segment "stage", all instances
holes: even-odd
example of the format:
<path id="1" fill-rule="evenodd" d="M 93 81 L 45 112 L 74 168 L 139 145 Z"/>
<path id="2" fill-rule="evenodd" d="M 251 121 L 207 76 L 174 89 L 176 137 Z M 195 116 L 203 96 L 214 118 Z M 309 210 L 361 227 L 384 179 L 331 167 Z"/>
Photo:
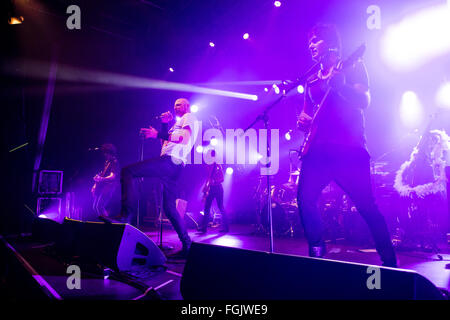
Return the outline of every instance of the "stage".
<path id="1" fill-rule="evenodd" d="M 71 300 L 184 300 L 180 290 L 180 285 L 186 261 L 170 259 L 170 254 L 182 248 L 175 232 L 169 228 L 163 228 L 163 247 L 172 247 L 172 250 L 163 250 L 169 258 L 164 268 L 151 269 L 143 268 L 133 270 L 126 278 L 116 278 L 111 274 L 107 280 L 95 267 L 91 267 L 86 271 L 85 267 L 81 265 L 81 289 L 69 289 L 67 284 L 68 278 L 66 258 L 54 255 L 51 249 L 51 244 L 33 242 L 30 237 L 8 237 L 3 239 L 6 245 L 4 249 L 15 251 L 17 262 L 25 266 L 31 276 L 43 286 L 52 299 Z M 426 252 L 421 249 L 396 249 L 400 269 L 411 270 L 415 271 L 429 280 L 437 287 L 445 292 L 450 290 L 450 249 L 448 244 L 444 243 L 436 244 L 440 253 Z M 257 231 L 254 226 L 233 224 L 228 234 L 219 233 L 216 228 L 211 228 L 207 235 L 197 235 L 194 229 L 189 230 L 193 242 L 260 251 L 269 251 L 269 236 Z M 324 259 L 352 262 L 376 266 L 381 264 L 379 257 L 373 248 L 358 246 L 342 239 L 333 243 L 327 242 L 328 252 Z M 301 237 L 279 236 L 274 238 L 274 253 L 307 257 L 308 248 L 305 239 Z M 24 284 L 26 276 L 22 275 L 20 282 L 12 284 L 13 290 L 17 296 L 25 297 L 31 294 L 32 290 Z M 160 230 L 153 228 L 143 228 L 143 230 L 156 244 L 160 244 Z M 7 299 L 11 297 L 12 288 L 4 287 L 3 297 Z M 224 276 L 228 277 L 239 271 L 239 266 L 233 266 L 229 274 Z M 282 273 L 286 266 L 280 265 L 273 272 Z M 327 287 L 318 288 L 327 291 Z M 309 270 L 298 270 L 303 273 Z M 10 259 L 8 265 L 13 266 Z M 261 283 L 266 280 L 260 279 Z"/>

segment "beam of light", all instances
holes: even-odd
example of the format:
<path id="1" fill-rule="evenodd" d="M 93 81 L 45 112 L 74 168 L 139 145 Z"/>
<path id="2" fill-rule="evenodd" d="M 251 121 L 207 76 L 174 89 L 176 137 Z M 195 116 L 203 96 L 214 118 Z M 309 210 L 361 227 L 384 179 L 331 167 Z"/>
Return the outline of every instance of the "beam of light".
<path id="1" fill-rule="evenodd" d="M 190 84 L 172 82 L 161 80 L 157 80 L 134 76 L 129 75 L 125 75 L 102 71 L 94 71 L 86 69 L 77 68 L 65 65 L 59 65 L 57 76 L 58 80 L 78 82 L 104 84 L 126 88 L 152 89 L 173 91 L 188 92 L 220 96 L 255 101 L 259 100 L 257 95 L 217 89 L 202 87 L 196 85 Z M 47 77 L 46 73 L 49 68 L 49 64 L 29 61 L 13 63 L 13 62 L 3 64 L 3 71 L 9 74 L 42 79 Z"/>
<path id="2" fill-rule="evenodd" d="M 444 108 L 450 108 L 450 82 L 447 82 L 443 84 L 438 90 L 435 98 L 437 106 Z"/>
<path id="3" fill-rule="evenodd" d="M 33 170 L 33 181 L 32 190 L 35 191 L 36 181 L 36 175 L 40 167 L 41 162 L 44 148 L 50 115 L 54 91 L 57 72 L 57 63 L 55 62 L 50 65 L 50 69 L 48 75 L 48 80 L 46 93 L 45 98 L 43 111 L 41 119 L 40 127 L 37 142 L 37 148 Z"/>
<path id="4" fill-rule="evenodd" d="M 402 97 L 400 108 L 400 116 L 403 123 L 406 127 L 411 128 L 417 128 L 421 123 L 423 119 L 423 109 L 421 104 L 415 92 L 411 91 L 406 91 Z"/>
<path id="5" fill-rule="evenodd" d="M 448 35 L 450 32 L 450 11 L 447 5 L 441 5 L 428 8 L 420 11 L 413 15 L 408 16 L 399 22 L 388 27 L 382 38 L 380 48 L 382 57 L 387 65 L 398 71 L 408 71 L 419 67 L 432 60 L 450 52 L 450 38 Z"/>
<path id="6" fill-rule="evenodd" d="M 226 174 L 228 175 L 232 175 L 234 173 L 234 169 L 232 167 L 228 167 L 226 170 Z"/>
<path id="7" fill-rule="evenodd" d="M 206 82 L 200 83 L 195 83 L 195 85 L 201 85 L 199 86 L 206 85 L 214 85 L 245 86 L 250 86 L 267 85 L 271 86 L 275 83 L 281 83 L 286 80 L 249 80 L 247 81 L 230 81 L 212 82 L 204 83 Z"/>
<path id="8" fill-rule="evenodd" d="M 27 142 L 25 143 L 10 150 L 9 149 L 9 153 L 13 152 L 26 146 L 30 143 Z"/>
<path id="9" fill-rule="evenodd" d="M 244 33 L 243 36 L 244 41 L 245 40 L 249 39 L 249 33 Z"/>

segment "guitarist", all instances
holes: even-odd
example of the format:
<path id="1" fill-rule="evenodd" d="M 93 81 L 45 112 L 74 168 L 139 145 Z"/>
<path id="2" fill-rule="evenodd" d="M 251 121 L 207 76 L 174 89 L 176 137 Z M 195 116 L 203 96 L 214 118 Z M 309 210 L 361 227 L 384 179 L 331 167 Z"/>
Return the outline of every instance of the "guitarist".
<path id="1" fill-rule="evenodd" d="M 225 233 L 229 231 L 228 219 L 223 205 L 223 189 L 222 184 L 224 180 L 223 169 L 221 165 L 214 162 L 211 168 L 211 172 L 203 190 L 204 197 L 203 198 L 205 202 L 204 215 L 201 223 L 199 229 L 200 234 L 205 234 L 207 231 L 207 227 L 210 216 L 210 211 L 213 200 L 216 199 L 217 204 L 221 213 L 222 219 L 222 225 L 219 231 Z"/>
<path id="2" fill-rule="evenodd" d="M 91 192 L 94 198 L 93 204 L 93 208 L 96 214 L 100 217 L 108 217 L 109 215 L 106 207 L 111 199 L 114 192 L 118 184 L 120 172 L 116 149 L 113 144 L 103 144 L 100 149 L 105 157 L 105 162 L 103 170 L 99 174 L 95 175 L 93 179 L 95 182 L 91 190 Z"/>
<path id="3" fill-rule="evenodd" d="M 317 210 L 317 202 L 323 188 L 333 180 L 347 193 L 368 225 L 374 240 L 377 251 L 384 266 L 397 267 L 397 262 L 386 223 L 376 204 L 372 191 L 370 173 L 370 159 L 366 146 L 363 110 L 369 106 L 370 98 L 368 76 L 364 65 L 361 61 L 357 61 L 346 68 L 342 68 L 340 36 L 334 25 L 320 24 L 312 28 L 308 35 L 309 49 L 313 60 L 319 63 L 320 69 L 307 79 L 303 109 L 298 118 L 299 129 L 312 133 L 306 153 L 302 153 L 302 166 L 298 189 L 298 201 L 300 214 L 309 246 L 309 255 L 313 257 L 323 257 L 326 251 L 323 235 L 323 225 Z M 318 108 L 321 113 L 316 113 Z"/>

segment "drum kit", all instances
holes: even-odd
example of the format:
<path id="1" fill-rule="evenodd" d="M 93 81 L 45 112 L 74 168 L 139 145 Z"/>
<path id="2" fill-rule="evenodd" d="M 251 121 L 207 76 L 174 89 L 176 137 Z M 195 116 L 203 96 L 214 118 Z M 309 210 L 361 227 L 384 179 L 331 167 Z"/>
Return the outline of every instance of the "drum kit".
<path id="1" fill-rule="evenodd" d="M 318 208 L 324 224 L 326 239 L 334 242 L 339 239 L 347 238 L 365 242 L 370 237 L 369 233 L 361 232 L 361 223 L 364 227 L 362 220 L 352 202 L 336 183 L 332 182 L 322 190 L 322 194 L 318 202 Z M 289 178 L 288 182 L 278 185 L 272 185 L 271 190 L 273 229 L 274 235 L 278 237 L 302 237 L 303 231 L 298 210 L 297 197 L 297 190 L 300 174 L 300 170 L 295 166 L 291 166 L 289 174 Z M 376 198 L 382 197 L 385 203 L 392 203 L 395 199 L 396 192 L 393 187 L 393 178 L 391 173 L 386 170 L 387 166 L 386 163 L 373 163 L 371 167 L 373 183 L 377 191 Z M 268 235 L 269 223 L 267 215 L 267 188 L 264 188 L 264 183 L 262 177 L 256 190 L 258 206 L 257 215 L 258 232 Z"/>

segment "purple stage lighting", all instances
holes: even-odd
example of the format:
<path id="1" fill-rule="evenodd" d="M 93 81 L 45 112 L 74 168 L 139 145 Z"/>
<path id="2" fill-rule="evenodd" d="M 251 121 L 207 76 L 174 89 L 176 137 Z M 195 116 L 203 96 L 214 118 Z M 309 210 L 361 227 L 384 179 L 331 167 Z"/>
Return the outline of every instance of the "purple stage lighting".
<path id="1" fill-rule="evenodd" d="M 275 7 L 280 7 L 281 6 L 281 2 L 279 1 L 275 1 L 274 4 Z"/>
<path id="2" fill-rule="evenodd" d="M 285 135 L 285 139 L 288 141 L 292 140 L 291 139 L 291 135 L 289 130 Z"/>
<path id="3" fill-rule="evenodd" d="M 304 92 L 304 87 L 301 85 L 300 84 L 297 88 L 298 93 L 303 94 Z"/>
<path id="4" fill-rule="evenodd" d="M 210 143 L 212 146 L 216 146 L 218 144 L 218 140 L 216 138 L 212 138 L 210 142 Z"/>
<path id="5" fill-rule="evenodd" d="M 450 108 L 450 82 L 446 82 L 440 87 L 436 95 L 436 103 L 439 107 L 446 108 Z"/>
<path id="6" fill-rule="evenodd" d="M 198 105 L 193 105 L 190 107 L 190 111 L 193 113 L 195 113 L 199 111 L 199 109 Z"/>
<path id="7" fill-rule="evenodd" d="M 243 38 L 245 40 L 249 39 L 249 33 L 244 33 Z"/>
<path id="8" fill-rule="evenodd" d="M 226 174 L 231 175 L 232 175 L 234 171 L 233 168 L 229 167 L 226 169 Z"/>
<path id="9" fill-rule="evenodd" d="M 215 43 L 213 42 L 209 42 L 209 46 L 213 48 L 214 46 L 215 48 Z"/>
<path id="10" fill-rule="evenodd" d="M 169 69 L 170 72 L 174 72 L 174 70 L 171 66 Z"/>
<path id="11" fill-rule="evenodd" d="M 405 91 L 402 97 L 400 108 L 400 116 L 403 123 L 406 127 L 411 128 L 417 128 L 421 123 L 423 119 L 423 109 L 421 104 L 418 98 L 416 93 L 412 91 Z"/>

